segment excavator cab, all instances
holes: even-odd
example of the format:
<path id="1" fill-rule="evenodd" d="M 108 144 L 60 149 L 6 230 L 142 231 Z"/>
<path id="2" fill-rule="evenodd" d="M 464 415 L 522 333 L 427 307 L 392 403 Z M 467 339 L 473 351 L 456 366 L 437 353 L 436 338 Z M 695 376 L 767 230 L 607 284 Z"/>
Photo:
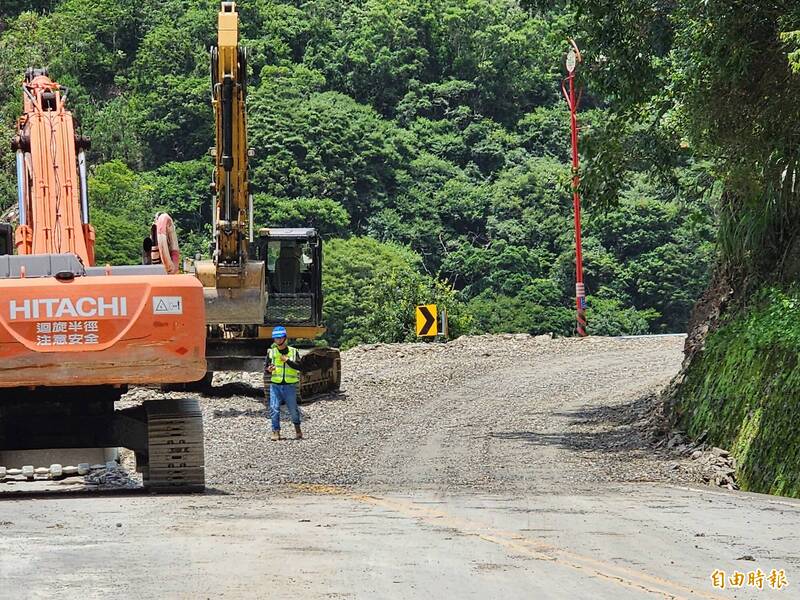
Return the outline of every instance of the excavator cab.
<path id="1" fill-rule="evenodd" d="M 266 282 L 267 302 L 262 323 L 256 326 L 249 325 L 235 329 L 229 326 L 212 328 L 208 339 L 206 356 L 209 371 L 263 371 L 264 359 L 274 326 L 281 325 L 286 328 L 293 345 L 300 349 L 302 371 L 299 389 L 301 402 L 319 394 L 338 390 L 341 379 L 341 363 L 339 351 L 334 348 L 319 346 L 313 341 L 325 332 L 322 311 L 322 240 L 314 228 L 261 228 L 249 248 L 249 260 L 266 264 Z"/>
<path id="2" fill-rule="evenodd" d="M 312 334 L 295 336 L 311 339 L 322 332 L 322 241 L 314 228 L 265 228 L 260 230 L 257 239 L 251 248 L 251 259 L 264 262 L 267 266 L 266 283 L 268 297 L 264 321 L 265 326 L 279 325 L 296 328 L 321 328 Z"/>

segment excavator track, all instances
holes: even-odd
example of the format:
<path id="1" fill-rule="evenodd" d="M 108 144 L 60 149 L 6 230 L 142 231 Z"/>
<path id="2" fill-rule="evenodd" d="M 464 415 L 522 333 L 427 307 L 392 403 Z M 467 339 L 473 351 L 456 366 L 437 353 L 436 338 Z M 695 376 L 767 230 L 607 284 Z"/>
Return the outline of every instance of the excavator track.
<path id="1" fill-rule="evenodd" d="M 306 402 L 318 395 L 339 391 L 341 380 L 341 360 L 339 350 L 331 348 L 300 349 L 300 364 L 303 369 L 300 376 L 299 402 Z"/>
<path id="2" fill-rule="evenodd" d="M 152 491 L 174 493 L 201 492 L 205 489 L 204 437 L 202 415 L 199 403 L 196 399 L 165 399 L 143 403 L 147 416 L 148 440 L 148 464 L 142 468 L 144 487 Z"/>

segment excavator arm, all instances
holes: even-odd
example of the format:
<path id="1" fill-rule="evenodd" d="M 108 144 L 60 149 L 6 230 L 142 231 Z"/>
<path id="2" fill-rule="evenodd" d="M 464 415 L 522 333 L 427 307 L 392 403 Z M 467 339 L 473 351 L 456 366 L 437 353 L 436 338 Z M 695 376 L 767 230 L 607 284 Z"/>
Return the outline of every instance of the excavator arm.
<path id="1" fill-rule="evenodd" d="M 214 179 L 212 186 L 214 197 L 213 216 L 214 243 L 212 260 L 208 261 L 197 261 L 195 265 L 196 272 L 204 287 L 207 322 L 211 324 L 258 324 L 263 323 L 266 303 L 264 262 L 248 260 L 249 245 L 253 240 L 252 198 L 248 185 L 248 160 L 250 152 L 247 143 L 246 102 L 246 50 L 239 45 L 239 18 L 234 2 L 223 2 L 218 17 L 218 44 L 211 53 L 212 104 L 215 115 L 216 134 Z"/>
<path id="2" fill-rule="evenodd" d="M 85 151 L 91 146 L 88 138 L 76 134 L 71 113 L 66 107 L 67 89 L 49 79 L 46 69 L 27 69 L 23 85 L 23 99 L 24 111 L 17 124 L 17 132 L 12 141 L 12 148 L 16 153 L 19 223 L 15 233 L 15 244 L 18 255 L 74 253 L 87 266 L 94 265 L 95 232 L 89 220 Z"/>

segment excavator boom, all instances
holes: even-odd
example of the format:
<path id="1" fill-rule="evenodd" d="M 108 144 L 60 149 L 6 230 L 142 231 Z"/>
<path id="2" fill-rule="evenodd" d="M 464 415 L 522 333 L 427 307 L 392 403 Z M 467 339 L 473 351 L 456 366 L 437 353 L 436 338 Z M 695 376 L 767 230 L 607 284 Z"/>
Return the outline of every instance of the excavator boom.
<path id="1" fill-rule="evenodd" d="M 73 116 L 66 108 L 67 90 L 48 78 L 45 70 L 28 69 L 23 86 L 23 116 L 18 120 L 17 134 L 12 141 L 12 148 L 16 153 L 18 184 L 19 225 L 14 236 L 18 254 L 58 254 L 68 252 L 75 254 L 87 265 L 94 265 L 94 229 L 89 223 L 85 162 L 85 150 L 89 148 L 89 139 L 75 135 Z"/>
<path id="2" fill-rule="evenodd" d="M 248 184 L 248 157 L 246 111 L 246 51 L 239 46 L 239 19 L 234 2 L 223 2 L 218 17 L 218 45 L 212 49 L 211 69 L 212 83 L 212 104 L 214 109 L 216 132 L 214 189 L 214 248 L 212 260 L 195 262 L 196 273 L 203 283 L 206 302 L 206 316 L 208 324 L 257 324 L 262 322 L 266 304 L 264 262 L 249 260 L 248 246 L 253 240 L 252 198 Z"/>

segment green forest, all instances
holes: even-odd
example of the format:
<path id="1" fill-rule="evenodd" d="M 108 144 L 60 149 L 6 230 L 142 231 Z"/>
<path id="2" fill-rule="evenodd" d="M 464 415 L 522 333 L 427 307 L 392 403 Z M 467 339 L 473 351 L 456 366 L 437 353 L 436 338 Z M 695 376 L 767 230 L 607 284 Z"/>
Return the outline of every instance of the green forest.
<path id="1" fill-rule="evenodd" d="M 607 335 L 685 331 L 692 306 L 705 288 L 715 259 L 716 218 L 721 188 L 709 159 L 665 135 L 646 111 L 618 113 L 619 91 L 602 78 L 615 70 L 598 59 L 600 46 L 581 3 L 508 0 L 243 0 L 237 4 L 249 59 L 249 138 L 255 154 L 250 168 L 257 226 L 315 226 L 325 235 L 325 309 L 329 343 L 347 347 L 358 343 L 412 340 L 413 304 L 435 301 L 449 309 L 452 333 L 516 332 L 574 334 L 575 255 L 570 179 L 569 113 L 560 90 L 569 35 L 587 46 L 580 119 L 585 162 L 584 248 L 590 334 Z M 47 66 L 53 79 L 70 89 L 69 104 L 92 142 L 90 190 L 99 262 L 139 263 L 141 239 L 158 209 L 175 217 L 184 255 L 207 254 L 210 240 L 213 116 L 210 105 L 209 47 L 215 43 L 218 0 L 4 0 L 0 9 L 0 118 L 8 139 L 21 109 L 21 78 L 27 66 Z M 0 193 L 9 207 L 15 200 L 13 156 L 6 142 L 1 147 Z"/>

